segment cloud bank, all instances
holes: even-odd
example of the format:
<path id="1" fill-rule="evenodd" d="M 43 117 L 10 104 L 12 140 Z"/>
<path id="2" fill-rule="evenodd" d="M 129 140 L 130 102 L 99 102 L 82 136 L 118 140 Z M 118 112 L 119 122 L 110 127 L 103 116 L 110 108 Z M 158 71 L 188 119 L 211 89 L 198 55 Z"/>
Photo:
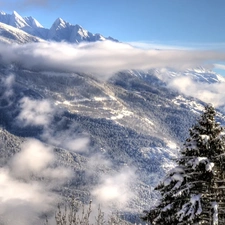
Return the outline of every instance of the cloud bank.
<path id="1" fill-rule="evenodd" d="M 215 68 L 225 70 L 225 65 L 223 64 L 214 64 L 214 66 Z"/>
<path id="2" fill-rule="evenodd" d="M 113 175 L 103 175 L 100 179 L 99 185 L 98 185 L 93 189 L 91 193 L 94 198 L 94 202 L 99 202 L 104 208 L 108 208 L 111 204 L 112 205 L 116 206 L 117 210 L 124 210 L 124 209 L 133 196 L 133 194 L 129 187 L 132 182 L 133 184 L 135 179 L 136 179 L 134 171 L 130 168 L 122 168 L 119 172 Z"/>
<path id="3" fill-rule="evenodd" d="M 204 50 L 208 49 L 215 50 L 215 49 L 220 51 L 223 49 L 225 49 L 225 43 L 212 43 L 214 42 L 208 43 L 192 43 L 188 42 L 184 43 L 180 42 L 170 42 L 166 44 L 165 43 L 146 41 L 140 41 L 138 42 L 127 42 L 130 44 L 135 47 L 141 48 L 144 49 L 159 49 L 163 50 L 167 49 L 176 50 Z"/>
<path id="4" fill-rule="evenodd" d="M 79 136 L 75 131 L 76 127 L 75 125 L 71 125 L 70 127 L 60 130 L 53 126 L 48 127 L 45 128 L 43 133 L 41 136 L 42 139 L 48 143 L 55 146 L 59 147 L 75 152 L 80 153 L 84 152 L 88 152 L 89 142 L 90 141 L 88 135 L 80 134 Z"/>
<path id="5" fill-rule="evenodd" d="M 32 69 L 46 71 L 62 71 L 92 73 L 96 78 L 105 80 L 111 77 L 115 73 L 122 70 L 135 69 L 147 70 L 153 68 L 170 67 L 178 70 L 182 70 L 190 67 L 194 67 L 201 64 L 211 65 L 211 60 L 221 60 L 225 59 L 225 54 L 220 52 L 212 51 L 160 50 L 148 50 L 138 49 L 126 44 L 109 42 L 84 43 L 77 45 L 62 43 L 45 42 L 20 45 L 6 45 L 0 44 L 0 63 L 9 64 L 15 64 L 26 69 Z M 32 215 L 36 216 L 39 212 L 47 212 L 55 202 L 56 197 L 52 190 L 57 187 L 58 183 L 63 181 L 71 176 L 70 171 L 64 168 L 54 167 L 55 157 L 51 148 L 36 140 L 30 139 L 22 145 L 22 151 L 14 156 L 7 167 L 0 169 L 0 186 L 2 194 L 0 192 L 0 203 L 5 220 L 10 219 L 11 212 L 21 217 L 21 225 L 36 224 L 30 221 Z M 48 100 L 36 100 L 24 97 L 20 102 L 20 113 L 16 119 L 23 126 L 37 125 L 44 126 L 44 132 L 42 138 L 48 143 L 77 152 L 86 152 L 89 141 L 88 137 L 84 136 L 77 137 L 74 133 L 74 127 L 69 127 L 62 132 L 56 130 L 55 127 L 48 127 L 51 123 L 55 112 L 54 108 Z M 135 181 L 135 176 L 131 169 L 124 169 L 113 175 L 102 175 L 100 179 L 100 183 L 93 189 L 91 193 L 95 201 L 105 205 L 114 204 L 119 208 L 123 208 L 128 203 L 132 196 L 132 192 L 129 189 L 130 181 Z M 224 99 L 224 84 L 197 84 L 189 78 L 181 78 L 177 77 L 169 82 L 169 86 L 185 94 L 199 98 L 205 101 L 213 102 L 219 105 Z M 110 167 L 110 162 L 95 158 L 89 162 L 90 168 L 92 168 L 101 162 L 106 167 Z M 13 76 L 9 76 L 3 82 L 6 90 L 10 90 L 14 82 Z M 34 177 L 41 179 L 45 179 L 52 182 L 41 183 L 38 179 L 30 179 Z M 19 224 L 12 221 L 10 225 Z M 29 212 L 25 211 L 29 208 Z M 23 190 L 30 190 L 26 192 Z"/>
<path id="6" fill-rule="evenodd" d="M 19 101 L 20 110 L 20 114 L 16 117 L 16 121 L 17 125 L 24 127 L 29 126 L 41 126 L 44 128 L 41 136 L 42 140 L 51 145 L 67 149 L 68 150 L 81 153 L 82 152 L 88 152 L 89 138 L 87 134 L 81 134 L 77 135 L 75 131 L 77 129 L 75 124 L 68 126 L 63 125 L 63 119 L 54 124 L 53 120 L 54 116 L 58 113 L 57 109 L 49 100 L 45 99 L 32 99 L 28 97 L 24 97 Z"/>
<path id="7" fill-rule="evenodd" d="M 178 91 L 183 94 L 197 98 L 207 103 L 213 103 L 215 107 L 219 107 L 224 106 L 225 92 L 224 93 L 225 87 L 225 82 L 209 84 L 208 83 L 196 82 L 190 78 L 188 77 L 178 77 L 173 79 L 172 79 L 168 82 L 168 86 Z"/>
<path id="8" fill-rule="evenodd" d="M 106 80 L 113 74 L 119 71 L 131 69 L 138 69 L 145 70 L 153 68 L 169 67 L 180 70 L 188 68 L 192 68 L 203 64 L 208 65 L 213 60 L 225 60 L 225 53 L 214 51 L 202 51 L 180 50 L 147 50 L 135 48 L 127 44 L 104 41 L 106 42 L 84 43 L 78 45 L 74 44 L 49 42 L 33 43 L 22 45 L 8 45 L 0 44 L 0 62 L 6 64 L 16 63 L 22 67 L 27 69 L 31 69 L 49 71 L 58 71 L 81 72 L 94 74 L 98 78 Z"/>
<path id="9" fill-rule="evenodd" d="M 35 139 L 28 139 L 21 145 L 21 152 L 14 155 L 5 167 L 0 168 L 0 205 L 1 209 L 0 216 L 0 224 L 21 225 L 40 224 L 39 216 L 55 209 L 55 206 L 60 198 L 53 192 L 53 189 L 57 188 L 69 179 L 72 175 L 71 171 L 66 168 L 55 166 L 55 156 L 52 148 Z"/>
<path id="10" fill-rule="evenodd" d="M 9 74 L 9 75 L 0 79 L 0 108 L 3 108 L 8 106 L 11 105 L 14 99 L 14 94 L 13 87 L 15 80 L 15 76 L 13 74 Z"/>
<path id="11" fill-rule="evenodd" d="M 15 81 L 15 76 L 12 74 L 11 74 L 6 77 L 5 78 L 3 81 L 3 85 L 6 89 L 4 94 L 4 98 L 5 96 L 6 98 L 12 96 L 13 94 L 13 92 L 12 87 Z"/>
<path id="12" fill-rule="evenodd" d="M 18 123 L 22 126 L 34 125 L 46 126 L 50 124 L 53 115 L 54 109 L 54 108 L 50 102 L 50 101 L 43 99 L 45 100 L 34 100 L 27 97 L 25 97 L 20 100 L 20 106 L 21 110 L 19 114 L 16 119 Z"/>

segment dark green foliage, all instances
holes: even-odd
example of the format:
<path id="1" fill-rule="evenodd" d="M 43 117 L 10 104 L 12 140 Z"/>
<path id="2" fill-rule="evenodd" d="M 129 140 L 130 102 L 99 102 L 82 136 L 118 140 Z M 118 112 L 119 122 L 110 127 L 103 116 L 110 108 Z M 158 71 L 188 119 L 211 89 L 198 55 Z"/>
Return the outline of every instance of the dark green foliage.
<path id="1" fill-rule="evenodd" d="M 222 134 L 223 128 L 215 120 L 216 112 L 212 105 L 208 105 L 198 122 L 190 131 L 190 136 L 186 141 L 180 157 L 178 160 L 178 166 L 171 170 L 164 181 L 155 189 L 160 191 L 162 197 L 158 205 L 147 213 L 144 219 L 158 225 L 197 224 L 220 225 L 224 224 L 225 188 L 225 183 L 224 179 L 225 175 L 224 169 L 225 165 L 225 143 Z"/>

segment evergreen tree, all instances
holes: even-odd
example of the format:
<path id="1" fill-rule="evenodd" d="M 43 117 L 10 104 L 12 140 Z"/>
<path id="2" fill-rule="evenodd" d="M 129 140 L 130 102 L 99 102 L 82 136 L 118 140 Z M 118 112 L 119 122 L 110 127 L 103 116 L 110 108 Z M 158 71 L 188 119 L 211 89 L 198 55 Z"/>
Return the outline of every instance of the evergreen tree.
<path id="1" fill-rule="evenodd" d="M 197 124 L 190 129 L 190 136 L 186 141 L 177 162 L 177 166 L 169 172 L 164 181 L 159 184 L 156 188 L 161 194 L 161 199 L 156 207 L 146 213 L 145 219 L 156 225 L 184 225 L 198 224 L 211 225 L 225 225 L 225 143 L 222 135 L 223 129 L 215 120 L 216 113 L 214 107 L 209 104 L 202 115 Z"/>

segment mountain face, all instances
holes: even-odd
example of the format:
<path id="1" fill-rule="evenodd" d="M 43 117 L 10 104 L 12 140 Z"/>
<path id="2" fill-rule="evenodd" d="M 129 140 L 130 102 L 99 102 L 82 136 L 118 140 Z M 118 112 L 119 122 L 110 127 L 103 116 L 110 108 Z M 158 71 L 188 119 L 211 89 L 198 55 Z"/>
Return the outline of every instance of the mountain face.
<path id="1" fill-rule="evenodd" d="M 164 175 L 166 171 L 175 165 L 173 160 L 178 156 L 178 148 L 187 136 L 188 130 L 195 122 L 204 107 L 204 103 L 196 99 L 186 97 L 167 87 L 165 82 L 157 76 L 158 71 L 152 70 L 148 72 L 134 71 L 126 71 L 117 73 L 108 82 L 101 82 L 87 74 L 38 71 L 26 70 L 15 66 L 7 67 L 1 66 L 0 73 L 0 88 L 1 92 L 0 105 L 0 125 L 2 129 L 0 133 L 1 147 L 1 166 L 4 167 L 10 159 L 20 152 L 23 145 L 27 138 L 34 138 L 52 147 L 56 156 L 55 166 L 73 169 L 73 176 L 68 179 L 65 185 L 57 187 L 57 192 L 66 198 L 73 196 L 86 204 L 90 198 L 104 202 L 104 198 L 98 198 L 107 186 L 109 181 L 110 187 L 107 191 L 107 195 L 111 195 L 111 188 L 115 187 L 127 192 L 124 196 L 126 204 L 119 202 L 119 206 L 109 198 L 108 200 L 113 202 L 110 207 L 118 210 L 127 217 L 129 221 L 136 222 L 139 214 L 142 210 L 148 208 L 156 201 L 158 197 L 153 188 Z M 73 142 L 77 139 L 82 140 L 88 140 L 85 150 L 80 149 L 80 142 Z M 192 70 L 193 76 L 202 77 L 203 71 Z M 220 119 L 221 123 L 225 124 L 224 118 L 221 113 Z M 122 185 L 126 180 L 126 186 Z M 43 178 L 41 182 L 46 182 Z"/>
<path id="2" fill-rule="evenodd" d="M 106 38 L 99 34 L 93 34 L 82 28 L 81 26 L 77 25 L 73 25 L 65 21 L 60 18 L 58 18 L 53 24 L 48 33 L 48 39 L 57 41 L 61 41 L 63 40 L 67 41 L 71 43 L 77 42 L 78 43 L 83 41 L 92 42 L 97 41 L 112 40 L 114 40 L 110 38 Z"/>
<path id="3" fill-rule="evenodd" d="M 24 27 L 29 26 L 25 21 L 19 14 L 14 11 L 12 14 L 12 15 L 7 14 L 3 12 L 0 13 L 0 16 L 1 22 L 17 28 L 21 28 Z"/>
<path id="4" fill-rule="evenodd" d="M 33 42 L 39 42 L 43 40 L 35 36 L 29 34 L 23 31 L 13 27 L 0 22 L 0 42 L 7 43 L 16 43 L 21 44 Z"/>
<path id="5" fill-rule="evenodd" d="M 118 41 L 110 37 L 106 38 L 100 34 L 94 34 L 82 28 L 81 26 L 77 25 L 73 25 L 67 22 L 60 18 L 57 19 L 53 24 L 50 29 L 44 28 L 37 20 L 32 17 L 21 17 L 18 13 L 14 11 L 12 15 L 4 13 L 5 12 L 0 12 L 0 22 L 14 27 L 24 31 L 31 35 L 36 36 L 40 38 L 45 40 L 64 41 L 71 43 L 79 43 L 83 41 L 91 42 L 107 40 L 116 41 Z"/>

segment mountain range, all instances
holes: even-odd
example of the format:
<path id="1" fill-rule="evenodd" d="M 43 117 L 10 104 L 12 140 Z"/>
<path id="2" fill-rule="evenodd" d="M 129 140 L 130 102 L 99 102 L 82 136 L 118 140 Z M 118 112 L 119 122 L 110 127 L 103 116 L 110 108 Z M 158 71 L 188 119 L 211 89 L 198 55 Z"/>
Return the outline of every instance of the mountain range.
<path id="1" fill-rule="evenodd" d="M 0 12 L 0 19 L 1 27 L 2 37 L 9 38 L 6 31 L 10 28 L 6 27 L 2 24 L 6 24 L 18 29 L 13 32 L 20 40 L 19 35 L 21 36 L 23 41 L 25 33 L 21 32 L 20 34 L 19 30 L 28 33 L 26 34 L 32 36 L 26 38 L 27 41 L 32 40 L 34 36 L 38 38 L 37 40 L 41 39 L 46 40 L 53 40 L 58 42 L 65 41 L 71 43 L 79 43 L 83 41 L 91 42 L 100 41 L 106 40 L 117 41 L 117 40 L 110 37 L 105 37 L 100 34 L 94 34 L 84 29 L 78 25 L 73 25 L 67 22 L 60 18 L 56 19 L 56 20 L 52 25 L 50 29 L 44 28 L 37 20 L 32 17 L 23 17 L 19 15 L 15 10 L 11 15 L 4 12 Z M 22 41 L 13 39 L 20 43 Z"/>
<path id="2" fill-rule="evenodd" d="M 138 222 L 139 214 L 157 201 L 159 195 L 153 189 L 166 172 L 176 164 L 174 160 L 179 154 L 179 149 L 187 136 L 189 128 L 194 124 L 203 110 L 206 103 L 196 98 L 185 95 L 171 86 L 171 81 L 176 78 L 189 78 L 201 85 L 220 84 L 225 82 L 224 78 L 210 70 L 201 67 L 188 69 L 181 72 L 166 68 L 162 70 L 157 68 L 146 71 L 140 70 L 126 70 L 117 72 L 106 81 L 99 80 L 93 74 L 74 71 L 43 70 L 41 66 L 37 69 L 25 67 L 15 61 L 9 65 L 1 61 L 0 68 L 0 147 L 0 165 L 14 183 L 19 182 L 31 188 L 36 195 L 37 188 L 33 189 L 35 183 L 49 193 L 46 201 L 41 208 L 34 198 L 19 198 L 25 209 L 31 207 L 33 212 L 42 218 L 47 213 L 50 217 L 53 211 L 52 206 L 63 197 L 66 200 L 72 196 L 86 204 L 92 199 L 97 203 L 101 202 L 108 211 L 116 210 L 131 222 Z M 110 37 L 106 38 L 99 34 L 93 34 L 85 30 L 80 25 L 72 25 L 59 18 L 55 21 L 50 29 L 43 28 L 39 22 L 31 17 L 22 18 L 16 11 L 11 15 L 1 12 L 0 17 L 0 40 L 5 43 L 16 43 L 23 44 L 37 42 L 42 42 L 46 40 L 65 41 L 72 43 L 103 41 L 105 40 L 118 41 Z M 42 163 L 52 158 L 48 155 L 27 157 L 23 158 L 24 173 L 18 175 L 13 169 L 20 155 L 25 154 L 24 145 L 27 141 L 35 146 L 40 146 L 35 140 L 41 141 L 47 149 L 51 148 L 54 154 L 55 162 L 44 167 Z M 66 174 L 66 168 L 73 172 L 63 178 L 67 181 L 61 184 L 56 178 Z M 11 206 L 7 204 L 1 203 L 3 209 L 17 212 L 15 205 Z M 218 120 L 225 125 L 225 117 L 221 107 L 218 114 Z M 10 196 L 9 201 L 14 203 L 16 198 Z M 40 159 L 41 163 L 36 167 L 32 167 Z M 41 173 L 44 168 L 48 176 Z M 48 203 L 49 198 L 55 201 Z M 31 224 L 39 224 L 34 220 Z"/>

